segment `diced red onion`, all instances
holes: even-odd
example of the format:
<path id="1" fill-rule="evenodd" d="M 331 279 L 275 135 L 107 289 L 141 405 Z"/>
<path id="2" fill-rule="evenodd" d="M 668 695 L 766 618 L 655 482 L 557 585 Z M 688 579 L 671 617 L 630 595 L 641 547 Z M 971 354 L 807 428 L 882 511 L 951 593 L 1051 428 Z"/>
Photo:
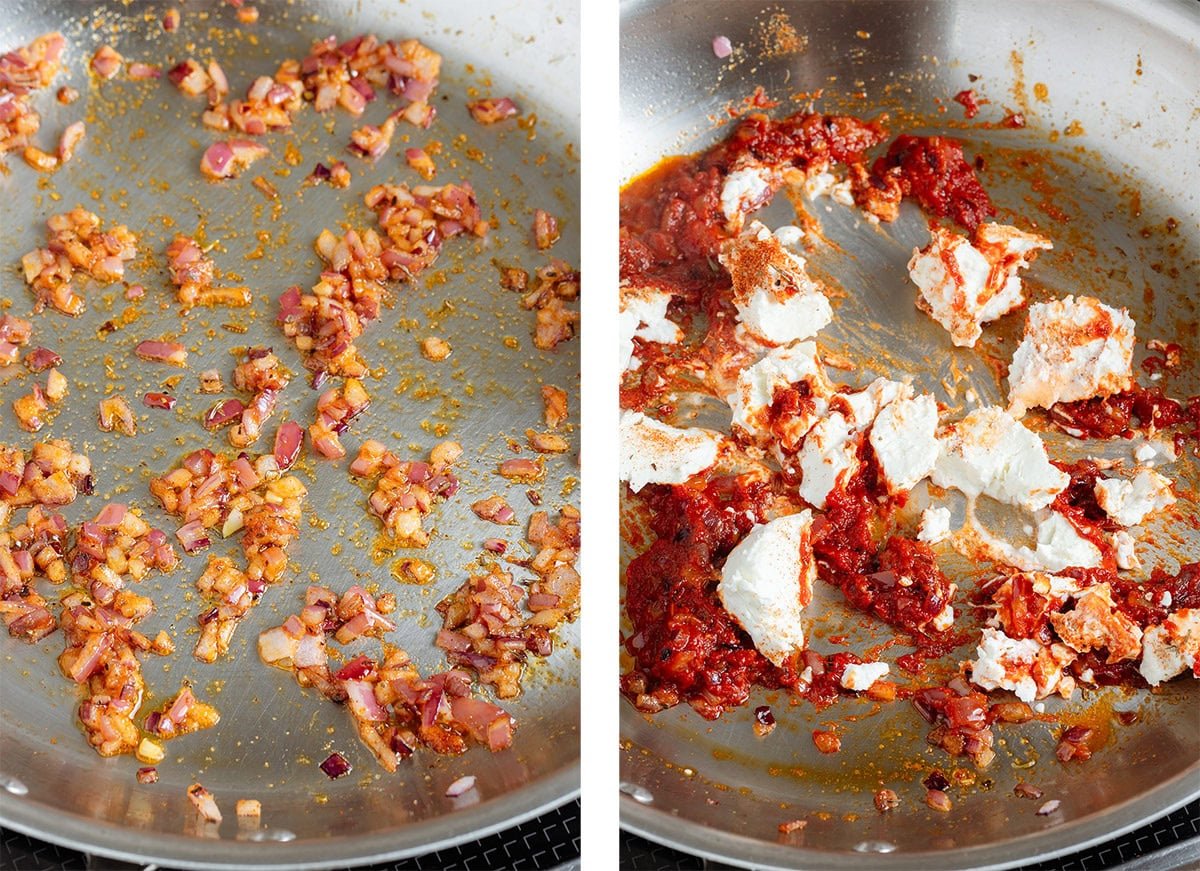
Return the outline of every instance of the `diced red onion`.
<path id="1" fill-rule="evenodd" d="M 4 491 L 10 496 L 15 495 L 20 487 L 21 478 L 14 473 L 8 471 L 4 471 L 0 473 L 0 490 Z"/>
<path id="2" fill-rule="evenodd" d="M 135 353 L 139 358 L 150 361 L 167 363 L 178 366 L 186 366 L 187 356 L 187 350 L 181 343 L 147 340 L 138 344 L 135 349 Z"/>
<path id="3" fill-rule="evenodd" d="M 199 814 L 208 822 L 219 823 L 222 817 L 212 794 L 197 783 L 188 788 L 188 795 Z"/>
<path id="4" fill-rule="evenodd" d="M 315 666 L 324 666 L 327 662 L 327 656 L 323 636 L 304 634 L 297 646 L 293 659 L 294 665 L 298 668 L 305 668 Z"/>
<path id="5" fill-rule="evenodd" d="M 240 456 L 229 466 L 236 474 L 239 486 L 248 491 L 254 489 L 260 482 L 260 478 L 254 469 L 248 458 L 244 456 Z"/>
<path id="6" fill-rule="evenodd" d="M 374 722 L 385 722 L 388 718 L 387 714 L 378 703 L 374 691 L 374 685 L 368 682 L 359 680 L 343 680 L 343 687 L 347 694 L 347 701 L 356 719 Z"/>
<path id="7" fill-rule="evenodd" d="M 110 646 L 110 636 L 106 633 L 98 633 L 89 637 L 71 667 L 69 675 L 76 683 L 81 683 L 89 678 L 99 667 Z"/>
<path id="8" fill-rule="evenodd" d="M 731 55 L 733 50 L 732 43 L 728 37 L 722 35 L 714 38 L 712 42 L 712 49 L 715 56 L 721 60 Z"/>
<path id="9" fill-rule="evenodd" d="M 210 545 L 211 541 L 201 521 L 197 520 L 185 524 L 176 531 L 176 535 L 187 553 L 192 554 Z"/>
<path id="10" fill-rule="evenodd" d="M 528 603 L 530 610 L 535 611 L 557 607 L 561 600 L 558 595 L 547 593 L 534 593 L 529 596 Z"/>
<path id="11" fill-rule="evenodd" d="M 298 645 L 298 640 L 289 634 L 281 627 L 275 627 L 260 633 L 258 640 L 258 650 L 263 661 L 272 664 L 292 658 Z"/>
<path id="12" fill-rule="evenodd" d="M 100 512 L 94 521 L 97 526 L 110 528 L 118 526 L 123 520 L 128 510 L 127 505 L 120 503 L 108 503 Z"/>
<path id="13" fill-rule="evenodd" d="M 277 431 L 274 446 L 274 457 L 280 470 L 289 469 L 295 462 L 300 454 L 304 437 L 304 429 L 292 419 L 282 423 Z"/>
<path id="14" fill-rule="evenodd" d="M 183 687 L 169 709 L 165 713 L 165 718 L 177 725 L 181 725 L 186 717 L 188 712 L 195 701 L 195 697 L 188 687 Z"/>
<path id="15" fill-rule="evenodd" d="M 162 72 L 160 67 L 140 62 L 131 62 L 128 67 L 128 76 L 132 79 L 138 80 L 145 79 L 156 79 L 162 76 Z"/>
<path id="16" fill-rule="evenodd" d="M 358 680 L 371 672 L 374 668 L 374 663 L 367 655 L 361 655 L 346 663 L 334 676 L 340 680 Z"/>
<path id="17" fill-rule="evenodd" d="M 15 563 L 22 574 L 32 574 L 34 567 L 34 563 L 32 555 L 28 550 L 15 550 L 12 554 Z"/>

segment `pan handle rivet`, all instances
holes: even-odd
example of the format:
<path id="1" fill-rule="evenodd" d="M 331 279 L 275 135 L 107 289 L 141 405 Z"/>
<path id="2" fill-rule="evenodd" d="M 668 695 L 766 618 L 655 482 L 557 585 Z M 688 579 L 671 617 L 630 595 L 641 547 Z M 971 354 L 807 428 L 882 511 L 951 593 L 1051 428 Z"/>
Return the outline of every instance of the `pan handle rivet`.
<path id="1" fill-rule="evenodd" d="M 621 782 L 619 786 L 620 791 L 642 804 L 649 804 L 653 802 L 654 798 L 650 791 L 639 785 L 627 782 Z"/>
<path id="2" fill-rule="evenodd" d="M 864 841 L 855 845 L 853 849 L 858 852 L 869 853 L 890 853 L 896 851 L 896 845 L 892 843 L 884 841 Z"/>
<path id="3" fill-rule="evenodd" d="M 20 796 L 27 795 L 29 791 L 27 786 L 20 780 L 10 775 L 0 774 L 0 786 L 11 794 Z"/>

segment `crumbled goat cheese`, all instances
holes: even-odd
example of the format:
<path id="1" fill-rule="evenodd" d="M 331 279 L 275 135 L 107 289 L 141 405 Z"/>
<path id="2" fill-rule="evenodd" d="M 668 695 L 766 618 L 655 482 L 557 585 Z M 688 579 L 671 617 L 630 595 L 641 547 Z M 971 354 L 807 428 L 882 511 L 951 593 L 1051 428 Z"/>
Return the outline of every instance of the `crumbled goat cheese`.
<path id="1" fill-rule="evenodd" d="M 939 506 L 931 506 L 922 511 L 918 540 L 931 544 L 935 544 L 944 540 L 950 535 L 950 527 L 951 513 L 947 508 Z"/>
<path id="2" fill-rule="evenodd" d="M 641 362 L 635 355 L 635 337 L 644 341 L 671 344 L 679 342 L 683 337 L 682 330 L 665 315 L 672 297 L 671 293 L 648 287 L 633 287 L 621 289 L 621 307 L 619 318 L 620 357 L 622 372 L 639 368 Z"/>
<path id="3" fill-rule="evenodd" d="M 1030 307 L 1022 341 L 1013 356 L 1009 372 L 1009 408 L 1018 418 L 1029 408 L 1111 395 L 1128 389 L 1132 383 L 1132 360 L 1135 324 L 1126 310 L 1112 308 L 1093 298 L 1068 296 L 1064 299 L 1035 304 Z"/>
<path id="4" fill-rule="evenodd" d="M 925 248 L 915 251 L 908 265 L 910 277 L 920 290 L 918 306 L 951 333 L 953 344 L 972 348 L 982 332 L 982 324 L 995 320 L 1017 307 L 1024 301 L 1018 270 L 1028 266 L 1039 250 L 1053 248 L 1049 240 L 1005 225 L 981 224 L 976 231 L 973 244 L 964 237 L 939 227 L 931 227 L 931 240 Z"/>
<path id="5" fill-rule="evenodd" d="M 957 423 L 951 424 L 940 440 L 941 450 L 933 470 L 932 479 L 937 486 L 958 489 L 971 499 L 983 494 L 1002 502 L 1033 511 L 1047 506 L 1069 483 L 1069 476 L 1051 464 L 1041 439 L 997 406 L 985 406 L 973 411 Z"/>
<path id="6" fill-rule="evenodd" d="M 1113 478 L 1098 480 L 1095 486 L 1095 494 L 1099 504 L 1113 520 L 1126 527 L 1139 525 L 1151 513 L 1165 509 L 1176 501 L 1169 479 L 1148 468 L 1137 469 L 1132 479 Z"/>
<path id="7" fill-rule="evenodd" d="M 868 662 L 860 664 L 848 664 L 845 668 L 841 681 L 842 687 L 849 690 L 860 692 L 868 690 L 876 682 L 889 673 L 889 667 L 887 663 L 879 662 Z"/>
<path id="8" fill-rule="evenodd" d="M 647 484 L 678 484 L 713 466 L 724 437 L 710 430 L 695 428 L 681 429 L 662 423 L 639 412 L 624 411 L 620 419 L 621 480 L 628 481 L 632 492 L 638 492 Z"/>
<path id="9" fill-rule="evenodd" d="M 800 619 L 802 610 L 810 602 L 816 566 L 811 547 L 812 513 L 807 510 L 758 525 L 730 552 L 723 568 L 718 593 L 725 608 L 751 637 L 757 649 L 775 665 L 780 666 L 794 653 L 804 648 L 804 634 Z"/>
<path id="10" fill-rule="evenodd" d="M 759 222 L 753 222 L 743 234 L 726 242 L 718 258 L 731 276 L 733 301 L 741 329 L 753 341 L 763 345 L 774 346 L 811 338 L 832 320 L 832 309 L 819 284 L 809 277 L 805 269 L 805 259 L 784 246 L 779 237 Z"/>

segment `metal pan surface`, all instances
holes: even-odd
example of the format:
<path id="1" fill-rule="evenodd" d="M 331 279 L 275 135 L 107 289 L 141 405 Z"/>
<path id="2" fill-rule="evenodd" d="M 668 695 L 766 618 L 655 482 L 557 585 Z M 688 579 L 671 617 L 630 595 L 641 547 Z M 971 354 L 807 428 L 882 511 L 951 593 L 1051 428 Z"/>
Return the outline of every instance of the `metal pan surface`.
<path id="1" fill-rule="evenodd" d="M 572 3 L 303 2 L 261 4 L 258 23 L 239 26 L 232 4 L 182 3 L 183 24 L 169 35 L 158 25 L 169 3 L 0 3 L 0 45 L 11 49 L 53 29 L 68 37 L 69 71 L 38 97 L 44 137 L 83 117 L 89 137 L 72 162 L 43 178 L 11 154 L 0 182 L 0 241 L 4 250 L 0 294 L 11 312 L 25 315 L 34 304 L 16 266 L 22 253 L 42 244 L 45 218 L 79 204 L 140 234 L 140 253 L 126 277 L 148 288 L 141 305 L 126 303 L 120 286 L 88 290 L 89 311 L 74 321 L 50 311 L 35 317 L 35 341 L 60 351 L 72 390 L 65 410 L 35 438 L 18 430 L 8 404 L 27 389 L 27 375 L 0 386 L 2 440 L 26 445 L 46 437 L 67 437 L 92 457 L 97 491 L 65 509 L 69 522 L 91 517 L 110 499 L 133 502 L 155 526 L 175 530 L 146 486 L 195 448 L 225 444 L 198 424 L 211 399 L 196 392 L 195 372 L 216 366 L 229 381 L 231 348 L 272 345 L 294 375 L 264 441 L 284 417 L 310 422 L 316 400 L 294 347 L 275 328 L 276 297 L 289 285 L 313 286 L 320 270 L 311 244 L 321 229 L 374 223 L 361 198 L 373 183 L 422 180 L 404 164 L 404 148 L 439 142 L 437 184 L 468 179 L 495 228 L 485 242 L 454 240 L 418 282 L 393 287 L 393 304 L 362 338 L 373 405 L 344 438 L 351 458 L 367 437 L 420 456 L 446 437 L 465 446 L 462 491 L 426 522 L 436 530 L 428 550 L 390 553 L 377 547 L 379 528 L 343 463 L 306 458 L 297 468 L 309 494 L 303 533 L 290 554 L 292 570 L 237 630 L 229 655 L 208 666 L 190 658 L 200 603 L 193 586 L 207 555 L 186 558 L 180 570 L 142 583 L 157 607 L 146 628 L 172 632 L 177 654 L 147 658 L 148 712 L 187 681 L 222 713 L 218 727 L 170 741 L 157 785 L 138 785 L 134 758 L 101 759 L 88 746 L 75 725 L 76 695 L 57 670 L 58 632 L 35 646 L 0 638 L 0 824 L 91 853 L 177 867 L 316 868 L 395 858 L 479 837 L 561 803 L 579 791 L 578 626 L 563 627 L 551 657 L 527 668 L 524 694 L 509 707 L 519 723 L 513 749 L 494 755 L 479 747 L 454 759 L 421 752 L 390 777 L 376 765 L 342 711 L 258 660 L 257 634 L 300 608 L 306 584 L 374 583 L 398 597 L 398 629 L 387 639 L 407 650 L 425 674 L 446 667 L 433 641 L 439 622 L 434 605 L 461 584 L 485 537 L 501 535 L 517 553 L 532 506 L 524 491 L 494 473 L 529 427 L 542 427 L 541 384 L 557 384 L 571 396 L 570 452 L 551 458 L 541 491 L 545 511 L 578 502 L 578 342 L 545 353 L 532 346 L 533 317 L 500 283 L 494 260 L 534 270 L 552 255 L 578 265 L 578 95 L 578 35 L 578 6 Z M 351 128 L 381 121 L 389 110 L 382 98 L 359 121 L 340 111 L 321 116 L 306 107 L 291 133 L 264 137 L 273 154 L 236 182 L 210 185 L 198 173 L 200 153 L 215 136 L 197 123 L 201 106 L 166 82 L 92 81 L 86 62 L 104 41 L 132 60 L 169 66 L 191 55 L 218 59 L 237 94 L 286 57 L 304 58 L 313 39 L 370 32 L 385 38 L 418 37 L 444 56 L 436 120 L 428 131 L 401 124 L 391 151 L 372 166 L 345 151 Z M 250 285 L 256 301 L 250 309 L 177 311 L 162 252 L 176 232 L 197 232 L 218 244 L 212 255 L 227 281 Z M 192 352 L 174 412 L 145 409 L 139 399 L 173 372 L 133 358 L 135 343 L 178 334 Z M 140 420 L 136 439 L 104 434 L 95 425 L 97 401 L 111 391 L 123 391 Z M 466 112 L 469 98 L 509 95 L 537 124 L 478 126 Z M 217 837 L 197 838 L 185 788 L 196 780 L 213 792 L 226 815 Z M 499 528 L 474 517 L 469 504 L 496 491 L 517 508 L 519 526 Z M 345 159 L 355 178 L 349 190 L 300 186 L 314 164 Z M 552 252 L 536 251 L 530 229 L 535 207 L 556 214 L 565 229 Z M 436 565 L 436 579 L 424 586 L 401 583 L 392 571 L 402 556 L 417 556 Z M 449 340 L 454 354 L 441 364 L 423 359 L 417 341 L 432 333 Z M 262 801 L 262 826 L 238 827 L 232 811 L 238 797 Z M 355 765 L 351 775 L 331 782 L 316 766 L 335 749 Z M 477 777 L 476 789 L 452 800 L 445 787 L 464 774 Z M 53 90 L 67 82 L 83 94 L 72 107 L 55 104 Z M 248 183 L 261 173 L 279 190 L 278 203 L 267 200 Z M 293 147 L 302 157 L 294 166 L 284 159 Z"/>
<path id="2" fill-rule="evenodd" d="M 631 2 L 622 5 L 621 119 L 623 180 L 628 181 L 667 155 L 696 153 L 729 133 L 728 122 L 760 85 L 780 116 L 804 109 L 890 117 L 893 132 L 948 132 L 985 159 L 983 179 L 1006 223 L 1033 221 L 1056 242 L 1029 279 L 1035 299 L 1084 292 L 1130 308 L 1140 339 L 1174 340 L 1196 354 L 1200 243 L 1199 110 L 1192 81 L 1200 67 L 1200 9 L 1195 4 L 791 2 Z M 1062 765 L 1053 757 L 1058 730 L 1040 722 L 1002 731 L 993 765 L 956 793 L 950 814 L 925 807 L 920 779 L 935 766 L 949 772 L 957 762 L 925 743 L 926 725 L 909 705 L 846 700 L 823 713 L 759 690 L 747 705 L 709 723 L 683 705 L 647 718 L 622 701 L 621 824 L 633 832 L 699 855 L 751 867 L 853 868 L 870 864 L 900 869 L 1010 867 L 1111 838 L 1200 795 L 1200 683 L 1181 679 L 1154 693 L 1107 691 L 1045 705 L 1070 721 L 1113 724 L 1112 711 L 1136 711 L 1137 723 L 1112 730 L 1105 747 L 1084 764 Z M 947 406 L 963 408 L 967 387 L 984 403 L 998 401 L 1002 385 L 971 351 L 951 350 L 942 329 L 914 308 L 905 266 L 912 249 L 926 243 L 925 220 L 914 208 L 893 224 L 872 228 L 857 210 L 822 202 L 811 210 L 823 239 L 808 250 L 810 269 L 842 292 L 820 344 L 860 364 L 838 378 L 857 384 L 900 371 Z M 1168 568 L 1200 557 L 1193 457 L 1169 467 L 1183 494 L 1176 513 L 1149 530 L 1145 553 Z M 816 590 L 811 633 L 818 651 L 830 651 L 831 635 L 847 635 L 856 653 L 885 641 L 887 633 L 844 606 L 839 593 Z M 809 735 L 830 720 L 843 724 L 841 753 L 818 754 Z M 725 429 L 729 410 L 679 400 L 693 423 Z M 1025 320 L 1019 313 L 993 325 L 1001 358 L 1012 352 Z M 953 95 L 970 86 L 989 101 L 975 122 L 967 122 Z M 771 703 L 779 726 L 765 741 L 753 737 L 752 710 Z M 880 815 L 870 799 L 884 785 L 901 793 L 901 809 Z M 773 228 L 796 218 L 780 196 L 763 219 Z M 1012 788 L 1022 779 L 1045 791 L 1037 803 L 1015 797 Z M 954 578 L 969 577 L 973 567 L 949 554 L 942 567 Z M 1026 129 L 1002 129 L 998 123 L 1009 110 L 1026 114 Z M 1089 444 L 1083 453 L 1129 456 L 1127 446 Z M 714 57 L 713 39 L 724 35 L 735 49 L 725 61 Z M 1185 397 L 1198 388 L 1195 369 L 1173 385 Z M 1050 798 L 1062 801 L 1058 812 L 1039 817 L 1037 807 Z M 783 836 L 778 824 L 800 817 L 807 826 Z M 941 383 L 953 372 L 963 375 L 954 394 Z M 1065 437 L 1046 434 L 1063 451 L 1072 448 Z M 948 658 L 970 658 L 968 646 Z"/>

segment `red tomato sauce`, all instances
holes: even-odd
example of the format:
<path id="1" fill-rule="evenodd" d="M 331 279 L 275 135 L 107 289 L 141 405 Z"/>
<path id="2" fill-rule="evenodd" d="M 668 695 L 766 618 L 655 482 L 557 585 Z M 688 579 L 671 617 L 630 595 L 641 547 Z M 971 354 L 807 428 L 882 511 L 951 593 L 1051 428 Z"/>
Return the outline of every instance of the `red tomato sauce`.
<path id="1" fill-rule="evenodd" d="M 1195 396 L 1182 402 L 1169 398 L 1157 387 L 1146 388 L 1136 385 L 1129 390 L 1106 397 L 1055 404 L 1050 411 L 1051 420 L 1071 434 L 1086 438 L 1130 438 L 1142 431 L 1173 429 L 1179 427 L 1181 431 L 1175 434 L 1178 448 L 1184 440 L 1200 438 L 1200 396 Z"/>
<path id="2" fill-rule="evenodd" d="M 685 700 L 702 715 L 714 719 L 726 708 L 746 703 L 752 686 L 781 687 L 794 685 L 799 675 L 793 663 L 779 669 L 760 655 L 748 636 L 722 606 L 716 593 L 722 561 L 755 523 L 764 521 L 763 508 L 768 491 L 766 482 L 720 476 L 697 486 L 655 486 L 646 490 L 654 531 L 659 537 L 648 550 L 630 563 L 627 573 L 626 606 L 634 631 L 624 645 L 637 664 L 637 671 L 622 677 L 623 688 L 641 710 L 656 710 Z"/>
<path id="3" fill-rule="evenodd" d="M 944 137 L 922 137 L 901 134 L 893 141 L 886 154 L 875 162 L 872 173 L 883 179 L 895 170 L 904 196 L 915 196 L 921 206 L 936 215 L 949 218 L 969 230 L 974 230 L 984 219 L 995 215 L 995 209 L 987 193 L 979 182 L 971 165 L 966 162 L 961 145 L 956 140 Z"/>
<path id="4" fill-rule="evenodd" d="M 879 122 L 862 120 L 851 116 L 833 116 L 818 114 L 799 114 L 780 120 L 774 120 L 763 114 L 752 114 L 743 119 L 730 137 L 710 151 L 703 160 L 706 166 L 717 167 L 726 172 L 740 159 L 749 158 L 767 165 L 791 164 L 807 171 L 811 167 L 824 167 L 834 164 L 849 164 L 861 162 L 866 151 L 884 141 L 888 133 Z"/>

